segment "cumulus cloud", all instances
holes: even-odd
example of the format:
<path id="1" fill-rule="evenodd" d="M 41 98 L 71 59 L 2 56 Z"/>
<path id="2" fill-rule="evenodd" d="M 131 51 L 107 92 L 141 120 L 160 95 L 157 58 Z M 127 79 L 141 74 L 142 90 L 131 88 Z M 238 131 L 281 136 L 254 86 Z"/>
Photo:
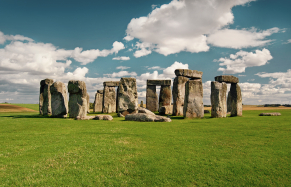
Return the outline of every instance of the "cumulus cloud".
<path id="1" fill-rule="evenodd" d="M 281 30 L 280 29 L 275 27 L 275 28 L 268 29 L 264 31 L 257 31 L 257 29 L 253 28 L 249 30 L 243 29 L 245 30 L 225 29 L 220 30 L 208 36 L 207 42 L 215 46 L 222 47 L 239 49 L 243 48 L 252 47 L 262 46 L 267 44 L 271 42 L 273 40 L 265 40 L 266 37 L 272 35 L 273 33 L 277 33 Z"/>
<path id="2" fill-rule="evenodd" d="M 122 56 L 118 57 L 115 57 L 111 60 L 124 60 L 122 61 L 130 60 L 130 57 Z"/>
<path id="3" fill-rule="evenodd" d="M 21 35 L 4 35 L 4 33 L 0 31 L 0 44 L 4 44 L 6 40 L 19 41 L 27 41 L 31 42 L 35 40 L 32 39 L 27 37 L 25 37 Z"/>
<path id="4" fill-rule="evenodd" d="M 117 69 L 121 69 L 122 70 L 129 69 L 130 67 L 123 66 L 119 66 L 115 68 Z"/>
<path id="5" fill-rule="evenodd" d="M 144 43 L 137 42 L 136 45 L 136 47 L 138 50 L 137 49 L 133 55 L 137 58 L 144 56 L 145 56 L 152 53 L 153 45 L 149 43 L 143 42 Z"/>
<path id="6" fill-rule="evenodd" d="M 119 78 L 124 77 L 128 76 L 133 77 L 137 76 L 137 73 L 135 72 L 121 71 L 119 72 L 115 72 L 111 74 L 103 74 L 110 77 L 114 77 L 112 78 L 117 77 L 121 77 Z"/>
<path id="7" fill-rule="evenodd" d="M 149 67 L 146 69 L 151 70 L 162 70 L 164 69 L 159 66 L 152 66 L 154 67 Z"/>
<path id="8" fill-rule="evenodd" d="M 190 0 L 172 0 L 169 4 L 165 4 L 159 7 L 154 8 L 151 13 L 146 16 L 132 19 L 128 25 L 126 31 L 128 40 L 135 38 L 139 39 L 142 43 L 151 44 L 153 48 L 147 47 L 142 48 L 134 55 L 137 57 L 145 56 L 151 53 L 151 51 L 155 51 L 166 56 L 183 51 L 194 53 L 208 51 L 209 47 L 207 43 L 207 37 L 208 35 L 212 36 L 210 42 L 216 45 L 225 45 L 233 47 L 238 47 L 243 44 L 236 44 L 237 41 L 234 41 L 235 44 L 229 43 L 226 44 L 217 39 L 217 35 L 221 35 L 228 31 L 232 32 L 236 36 L 240 34 L 246 36 L 250 33 L 256 37 L 250 37 L 251 45 L 259 45 L 255 42 L 262 42 L 259 44 L 270 42 L 262 40 L 270 33 L 276 33 L 275 28 L 260 32 L 241 30 L 243 31 L 225 29 L 225 27 L 233 23 L 234 17 L 231 10 L 234 6 L 243 5 L 254 0 L 224 0 L 223 3 L 219 0 L 210 0 L 212 1 L 198 0 L 194 1 Z M 251 39 L 255 40 L 254 43 Z"/>
<path id="9" fill-rule="evenodd" d="M 235 54 L 231 54 L 229 58 L 220 58 L 218 61 L 223 63 L 218 64 L 221 66 L 226 66 L 226 68 L 219 68 L 218 71 L 221 71 L 226 74 L 232 74 L 245 72 L 246 67 L 262 66 L 266 64 L 267 62 L 273 58 L 269 50 L 264 48 L 263 50 L 256 50 L 253 54 L 253 52 L 240 51 Z"/>

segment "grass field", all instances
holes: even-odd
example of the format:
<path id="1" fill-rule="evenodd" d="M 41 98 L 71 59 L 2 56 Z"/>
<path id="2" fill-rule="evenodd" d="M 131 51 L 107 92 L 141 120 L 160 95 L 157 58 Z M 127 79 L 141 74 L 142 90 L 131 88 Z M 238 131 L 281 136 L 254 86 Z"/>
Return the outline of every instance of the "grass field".
<path id="1" fill-rule="evenodd" d="M 115 116 L 113 121 L 78 121 L 70 119 L 59 119 L 39 116 L 37 112 L 0 112 L 0 186 L 291 186 L 291 110 L 280 110 L 281 116 L 258 116 L 263 110 L 244 111 L 243 117 L 236 117 L 220 119 L 210 118 L 210 114 L 206 115 L 204 119 L 185 120 L 180 117 L 174 117 L 170 123 L 139 122 L 129 122 Z M 38 110 L 38 106 L 29 105 L 31 109 Z M 274 112 L 279 110 L 269 110 Z"/>

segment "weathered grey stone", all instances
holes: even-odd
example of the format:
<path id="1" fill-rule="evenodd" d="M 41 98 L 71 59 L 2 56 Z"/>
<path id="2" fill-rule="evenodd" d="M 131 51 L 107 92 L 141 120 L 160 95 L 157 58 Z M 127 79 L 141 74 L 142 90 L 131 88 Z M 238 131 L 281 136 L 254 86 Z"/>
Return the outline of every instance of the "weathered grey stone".
<path id="1" fill-rule="evenodd" d="M 231 83 L 239 83 L 239 79 L 237 77 L 230 75 L 220 75 L 222 76 L 217 76 L 215 77 L 215 81 L 219 82 L 222 83 L 220 82 Z"/>
<path id="2" fill-rule="evenodd" d="M 281 113 L 276 112 L 274 113 L 260 113 L 259 116 L 281 116 Z"/>
<path id="3" fill-rule="evenodd" d="M 120 81 L 118 97 L 118 112 L 125 116 L 128 114 L 135 113 L 137 113 L 138 103 L 138 97 L 137 92 L 136 79 L 134 78 L 121 78 Z"/>
<path id="4" fill-rule="evenodd" d="M 153 112 L 158 111 L 158 97 L 156 91 L 156 86 L 154 85 L 147 85 L 146 96 L 146 108 L 149 110 Z"/>
<path id="5" fill-rule="evenodd" d="M 143 108 L 144 107 L 143 102 L 142 100 L 140 106 L 141 107 Z"/>
<path id="6" fill-rule="evenodd" d="M 90 120 L 95 118 L 95 116 L 86 116 L 82 117 L 78 116 L 74 119 L 77 120 Z"/>
<path id="7" fill-rule="evenodd" d="M 212 106 L 211 113 L 211 117 L 219 118 L 226 117 L 227 110 L 226 97 L 227 87 L 226 83 L 223 82 L 221 83 L 214 81 L 212 81 L 211 84 L 211 108 Z"/>
<path id="8" fill-rule="evenodd" d="M 170 86 L 171 84 L 171 80 L 147 80 L 147 85 L 153 85 L 157 86 L 157 85 L 162 86 L 166 85 L 165 86 L 167 85 Z"/>
<path id="9" fill-rule="evenodd" d="M 161 115 L 172 114 L 173 110 L 173 105 L 166 105 L 168 106 L 163 106 L 159 108 L 159 114 Z"/>
<path id="10" fill-rule="evenodd" d="M 171 105 L 172 95 L 171 86 L 167 85 L 162 85 L 160 90 L 159 103 L 159 108 L 163 106 L 167 106 Z"/>
<path id="11" fill-rule="evenodd" d="M 210 113 L 210 111 L 208 110 L 204 110 L 204 115 L 206 113 Z"/>
<path id="12" fill-rule="evenodd" d="M 112 113 L 116 112 L 116 92 L 114 87 L 110 87 L 106 86 L 104 87 L 103 98 L 103 102 L 102 113 Z"/>
<path id="13" fill-rule="evenodd" d="M 231 106 L 232 100 L 231 95 L 229 90 L 227 97 L 227 113 L 231 112 Z"/>
<path id="14" fill-rule="evenodd" d="M 183 114 L 184 101 L 185 91 L 185 84 L 189 79 L 185 77 L 181 76 L 176 76 L 178 77 L 175 77 L 173 85 L 173 92 L 172 90 L 173 96 L 173 116 L 182 116 Z"/>
<path id="15" fill-rule="evenodd" d="M 107 82 L 103 82 L 103 86 L 106 87 L 115 87 L 119 86 L 119 81 L 105 81 Z"/>
<path id="16" fill-rule="evenodd" d="M 183 114 L 184 118 L 200 118 L 204 117 L 204 113 L 203 96 L 203 88 L 202 81 L 201 79 L 198 79 L 194 80 L 189 80 L 185 85 L 185 96 L 184 103 Z"/>
<path id="17" fill-rule="evenodd" d="M 118 113 L 117 116 L 120 117 L 126 117 L 120 113 Z"/>
<path id="18" fill-rule="evenodd" d="M 90 113 L 90 97 L 87 91 L 86 95 L 87 105 L 87 113 Z"/>
<path id="19" fill-rule="evenodd" d="M 154 113 L 147 109 L 139 107 L 138 109 L 138 113 L 145 113 L 151 115 L 156 115 Z"/>
<path id="20" fill-rule="evenodd" d="M 203 72 L 195 70 L 183 69 L 177 69 L 175 70 L 175 74 L 176 76 L 180 76 L 196 79 L 201 79 L 203 74 Z"/>
<path id="21" fill-rule="evenodd" d="M 97 90 L 97 93 L 95 94 L 95 98 L 93 111 L 94 113 L 97 112 L 102 112 L 103 98 L 103 90 Z"/>
<path id="22" fill-rule="evenodd" d="M 231 86 L 229 93 L 230 99 L 231 116 L 242 116 L 242 98 L 240 86 L 238 84 L 232 83 Z"/>
<path id="23" fill-rule="evenodd" d="M 125 116 L 125 120 L 129 121 L 133 121 L 148 122 L 171 122 L 171 119 L 166 117 L 154 115 L 149 114 L 145 113 L 139 113 L 135 114 L 127 114 L 129 115 Z"/>
<path id="24" fill-rule="evenodd" d="M 113 117 L 110 115 L 97 115 L 92 119 L 95 120 L 109 120 L 109 121 L 113 120 Z"/>
<path id="25" fill-rule="evenodd" d="M 70 93 L 69 98 L 69 117 L 72 118 L 76 118 L 85 119 L 87 114 L 87 101 L 86 97 L 87 95 L 87 91 L 85 82 L 81 81 L 70 80 L 68 83 L 68 92 Z"/>
<path id="26" fill-rule="evenodd" d="M 45 79 L 40 81 L 40 88 L 39 105 L 39 110 L 40 114 L 45 115 L 51 114 L 51 100 L 50 87 L 53 83 L 53 80 L 51 79 Z"/>
<path id="27" fill-rule="evenodd" d="M 51 99 L 51 101 L 52 117 L 59 117 L 64 118 L 62 117 L 67 117 L 68 111 L 68 105 L 67 90 L 65 84 L 61 82 L 57 81 L 58 82 L 54 82 L 50 87 Z"/>

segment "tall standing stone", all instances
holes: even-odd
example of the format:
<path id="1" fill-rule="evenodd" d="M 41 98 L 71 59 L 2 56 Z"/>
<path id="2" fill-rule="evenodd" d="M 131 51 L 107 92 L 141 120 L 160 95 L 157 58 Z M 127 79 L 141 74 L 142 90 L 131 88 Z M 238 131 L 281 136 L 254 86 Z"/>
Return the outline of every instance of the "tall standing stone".
<path id="1" fill-rule="evenodd" d="M 231 106 L 232 100 L 231 95 L 229 90 L 227 97 L 227 112 L 231 112 Z"/>
<path id="2" fill-rule="evenodd" d="M 183 114 L 184 101 L 185 91 L 185 84 L 189 79 L 186 77 L 180 76 L 176 76 L 178 77 L 175 77 L 173 85 L 173 92 L 172 90 L 173 96 L 173 116 L 182 116 Z"/>
<path id="3" fill-rule="evenodd" d="M 125 116 L 128 114 L 135 113 L 137 113 L 138 103 L 138 97 L 137 92 L 136 79 L 134 78 L 121 78 L 119 87 L 118 98 L 118 112 Z"/>
<path id="4" fill-rule="evenodd" d="M 67 90 L 65 84 L 61 82 L 57 81 L 58 82 L 54 82 L 50 87 L 51 97 L 51 102 L 52 116 L 55 117 L 67 117 L 68 111 L 68 105 Z"/>
<path id="5" fill-rule="evenodd" d="M 90 113 L 90 97 L 87 91 L 86 95 L 87 105 L 87 113 Z"/>
<path id="6" fill-rule="evenodd" d="M 147 85 L 146 94 L 146 109 L 147 109 L 153 112 L 158 111 L 158 97 L 156 91 L 156 86 L 154 85 Z"/>
<path id="7" fill-rule="evenodd" d="M 85 82 L 81 81 L 78 81 L 72 80 L 68 82 L 68 92 L 70 93 L 69 98 L 69 117 L 72 118 L 82 118 L 80 119 L 86 118 L 87 112 L 87 107 L 88 105 L 86 97 L 87 97 L 87 91 Z"/>
<path id="8" fill-rule="evenodd" d="M 229 93 L 229 95 L 231 98 L 230 104 L 231 106 L 231 116 L 242 116 L 242 99 L 240 86 L 238 84 L 232 83 L 231 86 Z"/>
<path id="9" fill-rule="evenodd" d="M 204 113 L 203 96 L 203 88 L 202 81 L 201 79 L 197 79 L 195 80 L 190 80 L 186 82 L 185 87 L 185 96 L 184 103 L 183 114 L 184 118 L 200 118 L 204 117 Z"/>
<path id="10" fill-rule="evenodd" d="M 97 112 L 102 112 L 103 98 L 103 90 L 97 90 L 97 93 L 95 94 L 95 98 L 93 111 L 94 113 Z"/>
<path id="11" fill-rule="evenodd" d="M 221 83 L 214 81 L 212 81 L 211 84 L 211 108 L 212 106 L 211 113 L 211 117 L 219 118 L 226 117 L 227 110 L 226 97 L 227 87 L 226 83 L 223 82 Z"/>
<path id="12" fill-rule="evenodd" d="M 116 112 L 116 94 L 115 87 L 110 87 L 106 86 L 104 87 L 103 98 L 103 102 L 102 113 L 112 113 Z"/>
<path id="13" fill-rule="evenodd" d="M 53 83 L 53 80 L 51 79 L 45 79 L 40 81 L 40 88 L 39 105 L 39 110 L 40 114 L 45 115 L 51 114 L 51 98 L 50 87 Z"/>
<path id="14" fill-rule="evenodd" d="M 169 85 L 161 85 L 159 100 L 159 108 L 163 106 L 170 106 L 171 104 L 172 97 L 171 86 Z"/>

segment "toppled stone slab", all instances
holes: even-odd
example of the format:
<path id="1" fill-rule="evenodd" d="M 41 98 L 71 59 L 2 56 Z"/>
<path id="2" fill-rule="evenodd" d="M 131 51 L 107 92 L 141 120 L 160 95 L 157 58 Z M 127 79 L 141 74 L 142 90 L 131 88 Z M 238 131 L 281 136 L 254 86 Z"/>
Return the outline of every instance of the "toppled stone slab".
<path id="1" fill-rule="evenodd" d="M 146 94 L 146 108 L 149 110 L 155 112 L 153 111 L 158 111 L 158 97 L 156 91 L 156 86 L 154 85 L 147 85 Z"/>
<path id="2" fill-rule="evenodd" d="M 189 79 L 186 77 L 180 76 L 176 76 L 174 80 L 172 93 L 173 97 L 173 116 L 183 116 L 184 99 L 185 93 L 185 84 Z"/>
<path id="3" fill-rule="evenodd" d="M 70 80 L 68 83 L 68 92 L 70 93 L 69 98 L 69 117 L 72 118 L 78 118 L 83 119 L 81 118 L 86 118 L 87 112 L 87 108 L 88 106 L 86 96 L 87 98 L 87 91 L 85 82 L 81 81 Z"/>
<path id="4" fill-rule="evenodd" d="M 46 115 L 51 114 L 51 98 L 50 87 L 53 83 L 53 80 L 51 79 L 45 79 L 40 81 L 40 88 L 39 105 L 39 111 L 41 115 Z"/>
<path id="5" fill-rule="evenodd" d="M 152 115 L 155 115 L 153 112 L 147 109 L 139 107 L 138 109 L 138 113 L 144 113 Z"/>
<path id="6" fill-rule="evenodd" d="M 106 87 L 104 86 L 111 87 L 115 87 L 119 86 L 119 83 L 121 82 L 117 81 L 105 81 L 107 82 L 103 82 L 103 86 Z"/>
<path id="7" fill-rule="evenodd" d="M 68 105 L 67 90 L 65 84 L 61 82 L 57 81 L 58 82 L 54 82 L 50 87 L 51 99 L 51 101 L 52 117 L 57 117 L 62 118 L 67 117 L 68 111 Z"/>
<path id="8" fill-rule="evenodd" d="M 109 120 L 109 121 L 113 120 L 113 117 L 110 115 L 97 115 L 92 119 L 95 120 Z"/>
<path id="9" fill-rule="evenodd" d="M 167 106 L 171 105 L 172 95 L 171 86 L 167 85 L 162 85 L 160 90 L 159 103 L 159 108 L 163 106 Z"/>
<path id="10" fill-rule="evenodd" d="M 103 90 L 97 90 L 97 94 L 96 92 L 95 97 L 93 110 L 94 114 L 96 112 L 102 112 L 103 95 Z"/>
<path id="11" fill-rule="evenodd" d="M 215 81 L 219 82 L 222 83 L 220 82 L 231 83 L 239 83 L 239 79 L 237 77 L 230 75 L 220 75 L 222 76 L 217 76 L 215 77 Z"/>
<path id="12" fill-rule="evenodd" d="M 120 117 L 125 117 L 123 114 L 119 113 L 117 113 L 117 116 Z"/>
<path id="13" fill-rule="evenodd" d="M 118 113 L 120 113 L 125 116 L 128 114 L 134 113 L 138 113 L 136 111 L 138 107 L 138 97 L 137 92 L 136 79 L 134 78 L 121 78 L 119 87 L 118 91 Z"/>
<path id="14" fill-rule="evenodd" d="M 156 85 L 154 86 L 158 85 L 161 86 L 166 85 L 170 86 L 171 84 L 171 80 L 147 80 L 147 85 Z"/>
<path id="15" fill-rule="evenodd" d="M 276 113 L 260 113 L 259 116 L 281 116 L 281 113 L 280 113 L 274 112 Z"/>
<path id="16" fill-rule="evenodd" d="M 138 113 L 136 114 L 127 114 L 129 115 L 125 116 L 125 120 L 129 121 L 133 121 L 148 122 L 171 122 L 171 119 L 166 117 L 154 115 L 143 113 Z"/>
<path id="17" fill-rule="evenodd" d="M 88 116 L 82 117 L 78 116 L 74 119 L 77 120 L 91 120 L 96 117 L 94 116 Z"/>
<path id="18" fill-rule="evenodd" d="M 173 108 L 173 106 L 171 105 L 167 105 L 169 106 L 163 106 L 159 108 L 159 114 L 162 115 L 172 114 Z"/>
<path id="19" fill-rule="evenodd" d="M 203 74 L 203 72 L 195 70 L 183 69 L 177 69 L 175 70 L 175 74 L 176 76 L 180 76 L 187 77 L 193 79 L 201 79 Z"/>
<path id="20" fill-rule="evenodd" d="M 214 81 L 212 81 L 211 84 L 211 117 L 220 118 L 226 117 L 227 109 L 226 97 L 227 87 L 226 83 L 223 82 L 221 83 Z"/>

